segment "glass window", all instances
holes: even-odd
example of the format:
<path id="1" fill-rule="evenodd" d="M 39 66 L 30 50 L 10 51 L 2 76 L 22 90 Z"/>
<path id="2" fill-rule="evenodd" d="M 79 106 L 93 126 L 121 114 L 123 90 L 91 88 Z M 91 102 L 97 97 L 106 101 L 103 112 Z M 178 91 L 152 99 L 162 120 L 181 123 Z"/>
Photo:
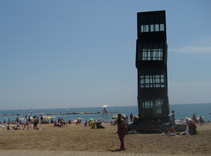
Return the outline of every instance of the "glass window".
<path id="1" fill-rule="evenodd" d="M 160 24 L 160 31 L 164 31 L 164 24 Z"/>
<path id="2" fill-rule="evenodd" d="M 160 88 L 160 87 L 162 88 L 166 86 L 164 70 L 162 69 L 157 69 L 155 70 L 142 70 L 140 74 L 141 74 L 140 77 L 140 87 L 143 88 Z"/>
<path id="3" fill-rule="evenodd" d="M 149 25 L 144 25 L 144 32 L 149 32 Z"/>
<path id="4" fill-rule="evenodd" d="M 148 60 L 151 60 L 150 49 L 148 49 Z"/>
<path id="5" fill-rule="evenodd" d="M 144 27 L 145 26 L 141 25 L 141 32 L 144 32 Z"/>
<path id="6" fill-rule="evenodd" d="M 150 27 L 150 31 L 152 32 L 156 31 L 154 29 L 154 24 L 151 24 Z"/>
<path id="7" fill-rule="evenodd" d="M 163 43 L 153 42 L 145 43 L 147 42 L 143 43 L 143 47 L 141 47 L 140 53 L 143 53 L 139 56 L 142 58 L 140 58 L 141 60 L 150 61 L 162 61 L 163 59 L 164 51 L 163 47 Z"/>
<path id="8" fill-rule="evenodd" d="M 155 31 L 159 31 L 159 24 L 155 24 Z"/>

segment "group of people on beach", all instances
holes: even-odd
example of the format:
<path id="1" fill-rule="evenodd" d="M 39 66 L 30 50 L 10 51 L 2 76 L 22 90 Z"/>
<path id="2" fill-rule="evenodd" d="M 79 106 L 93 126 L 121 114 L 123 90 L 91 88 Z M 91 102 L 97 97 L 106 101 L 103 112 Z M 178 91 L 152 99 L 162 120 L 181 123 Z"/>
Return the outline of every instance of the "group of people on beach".
<path id="1" fill-rule="evenodd" d="M 197 129 L 196 122 L 197 124 L 196 120 L 197 122 L 196 117 L 194 112 L 192 120 L 191 119 L 187 119 L 186 122 L 187 129 L 185 131 L 178 134 L 178 135 L 182 136 L 180 135 L 196 135 L 197 133 Z M 166 134 L 168 136 L 175 136 L 177 135 L 175 130 L 176 126 L 175 121 L 175 114 L 173 110 L 169 115 L 169 126 L 168 130 Z"/>
<path id="2" fill-rule="evenodd" d="M 19 117 L 16 118 L 15 122 L 9 120 L 7 123 L 7 130 L 25 130 L 25 129 L 29 130 L 30 124 L 35 130 L 39 129 L 37 126 L 39 122 L 38 118 L 35 116 L 33 116 L 32 121 L 30 117 L 31 116 L 25 116 L 25 120 L 23 121 L 19 119 Z M 22 128 L 19 126 L 23 125 L 23 127 Z M 3 122 L 4 125 L 6 122 Z M 12 128 L 9 126 L 12 125 Z M 0 123 L 1 125 L 1 121 Z M 14 126 L 15 125 L 17 126 Z"/>
<path id="3" fill-rule="evenodd" d="M 198 124 L 204 124 L 204 122 L 205 122 L 203 117 L 200 115 L 197 119 L 195 112 L 192 116 L 193 123 L 194 122 Z"/>

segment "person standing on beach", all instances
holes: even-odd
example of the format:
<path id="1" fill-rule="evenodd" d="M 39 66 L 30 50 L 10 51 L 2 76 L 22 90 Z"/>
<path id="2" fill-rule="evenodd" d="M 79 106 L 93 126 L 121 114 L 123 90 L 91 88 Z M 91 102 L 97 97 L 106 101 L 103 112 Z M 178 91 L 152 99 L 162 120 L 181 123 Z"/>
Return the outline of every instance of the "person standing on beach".
<path id="1" fill-rule="evenodd" d="M 196 117 L 195 112 L 192 117 L 192 119 L 194 122 L 198 122 L 197 121 Z"/>
<path id="2" fill-rule="evenodd" d="M 29 118 L 26 116 L 25 115 L 26 120 L 24 126 L 24 130 L 26 127 L 26 125 L 28 130 L 29 128 Z"/>
<path id="3" fill-rule="evenodd" d="M 175 114 L 173 110 L 172 113 L 169 114 L 169 119 L 170 117 L 169 123 L 171 123 L 175 130 L 176 125 L 175 124 Z"/>
<path id="4" fill-rule="evenodd" d="M 123 119 L 122 118 L 122 114 L 120 113 L 118 114 L 118 118 L 115 122 L 114 125 L 116 125 L 117 123 L 118 128 L 118 132 L 116 133 L 118 133 L 121 144 L 120 148 L 121 150 L 125 150 L 124 138 L 127 133 L 127 124 L 125 120 Z"/>
<path id="5" fill-rule="evenodd" d="M 133 122 L 133 114 L 131 112 L 130 117 L 130 122 Z"/>
<path id="6" fill-rule="evenodd" d="M 34 127 L 34 130 L 38 130 L 37 129 L 38 120 L 36 116 L 34 116 L 33 119 L 34 126 L 33 124 Z"/>

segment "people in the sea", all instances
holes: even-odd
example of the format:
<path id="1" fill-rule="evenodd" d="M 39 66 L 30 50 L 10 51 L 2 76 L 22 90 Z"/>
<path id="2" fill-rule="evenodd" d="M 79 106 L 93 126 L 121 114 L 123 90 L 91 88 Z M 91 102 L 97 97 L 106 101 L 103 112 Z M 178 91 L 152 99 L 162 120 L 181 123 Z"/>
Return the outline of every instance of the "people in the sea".
<path id="1" fill-rule="evenodd" d="M 119 112 L 117 120 L 115 121 L 114 125 L 117 125 L 118 129 L 117 133 L 118 133 L 121 144 L 120 148 L 121 150 L 125 150 L 126 148 L 125 147 L 124 140 L 125 136 L 127 133 L 127 125 L 126 121 L 122 118 L 122 114 L 120 113 Z"/>

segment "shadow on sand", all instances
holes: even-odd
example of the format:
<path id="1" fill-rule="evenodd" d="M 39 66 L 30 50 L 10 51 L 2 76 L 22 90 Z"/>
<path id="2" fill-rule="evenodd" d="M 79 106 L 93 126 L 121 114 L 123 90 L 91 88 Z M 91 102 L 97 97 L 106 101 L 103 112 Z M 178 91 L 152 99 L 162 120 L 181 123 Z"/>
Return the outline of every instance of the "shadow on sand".
<path id="1" fill-rule="evenodd" d="M 112 149 L 114 150 L 109 149 L 108 151 L 113 152 L 119 152 L 123 150 L 120 149 Z"/>

